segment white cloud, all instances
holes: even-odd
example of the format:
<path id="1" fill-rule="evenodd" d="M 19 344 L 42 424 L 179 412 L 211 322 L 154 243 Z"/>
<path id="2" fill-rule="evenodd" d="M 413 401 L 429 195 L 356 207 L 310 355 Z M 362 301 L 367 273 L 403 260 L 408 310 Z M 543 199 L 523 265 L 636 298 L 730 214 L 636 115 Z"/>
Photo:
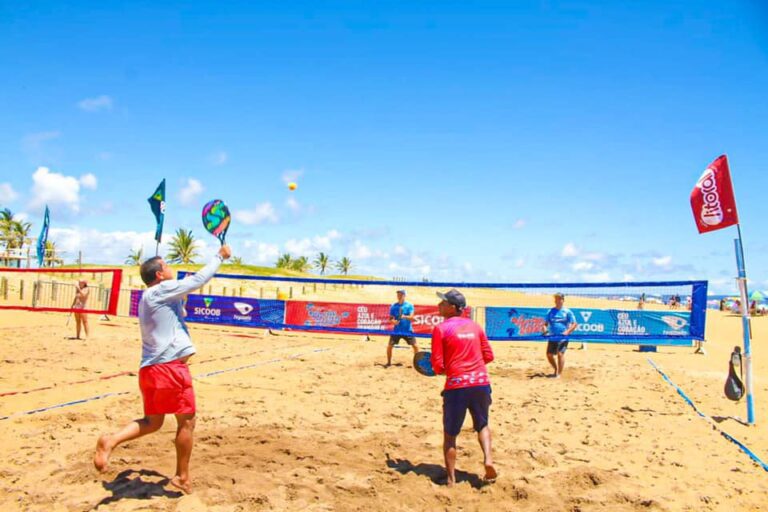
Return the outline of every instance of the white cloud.
<path id="1" fill-rule="evenodd" d="M 521 229 L 526 226 L 526 221 L 523 219 L 519 219 L 514 223 L 513 228 L 516 229 Z"/>
<path id="2" fill-rule="evenodd" d="M 564 258 L 571 258 L 575 257 L 579 254 L 579 250 L 573 243 L 569 242 L 563 248 L 560 255 Z"/>
<path id="3" fill-rule="evenodd" d="M 80 185 L 84 188 L 87 188 L 93 190 L 97 189 L 97 180 L 96 176 L 91 173 L 87 173 L 89 174 L 82 175 L 79 180 Z"/>
<path id="4" fill-rule="evenodd" d="M 223 165 L 228 162 L 229 157 L 227 151 L 217 151 L 210 157 L 210 161 L 213 165 L 218 166 Z"/>
<path id="5" fill-rule="evenodd" d="M 94 229 L 72 228 L 61 228 L 51 227 L 49 238 L 56 243 L 58 249 L 63 252 L 63 258 L 67 261 L 77 260 L 78 254 L 82 250 L 83 261 L 90 263 L 100 263 L 119 264 L 123 262 L 130 252 L 139 248 L 143 248 L 145 257 L 153 256 L 155 250 L 154 231 L 141 232 L 131 231 L 119 231 L 105 232 Z M 165 241 L 161 246 L 161 255 L 167 250 Z"/>
<path id="6" fill-rule="evenodd" d="M 298 169 L 296 170 L 287 170 L 283 172 L 282 177 L 282 181 L 287 185 L 292 182 L 297 183 L 299 179 L 304 173 L 303 169 Z"/>
<path id="7" fill-rule="evenodd" d="M 112 97 L 105 95 L 101 95 L 96 97 L 83 99 L 77 104 L 80 109 L 87 112 L 96 112 L 104 110 L 110 111 L 113 105 Z"/>
<path id="8" fill-rule="evenodd" d="M 652 262 L 654 266 L 661 267 L 667 267 L 671 264 L 672 258 L 671 256 L 664 256 L 660 257 L 652 258 Z"/>
<path id="9" fill-rule="evenodd" d="M 601 282 L 610 281 L 610 274 L 607 272 L 602 272 L 600 273 L 586 273 L 582 275 L 582 280 L 589 282 Z"/>
<path id="10" fill-rule="evenodd" d="M 286 201 L 286 206 L 295 213 L 299 213 L 301 210 L 301 206 L 295 198 L 291 197 L 289 197 Z"/>
<path id="11" fill-rule="evenodd" d="M 594 264 L 590 262 L 586 261 L 580 261 L 578 262 L 577 262 L 572 265 L 572 269 L 575 271 L 581 271 L 590 270 L 594 268 Z"/>
<path id="12" fill-rule="evenodd" d="M 285 248 L 288 253 L 298 256 L 310 256 L 320 252 L 330 252 L 333 248 L 333 242 L 341 238 L 341 234 L 337 230 L 332 230 L 324 235 L 301 239 L 290 239 L 285 244 Z"/>
<path id="13" fill-rule="evenodd" d="M 201 182 L 193 178 L 189 178 L 179 193 L 179 199 L 181 204 L 185 206 L 189 206 L 193 204 L 204 190 Z"/>
<path id="14" fill-rule="evenodd" d="M 0 203 L 9 203 L 15 200 L 18 196 L 12 187 L 10 183 L 0 183 Z"/>
<path id="15" fill-rule="evenodd" d="M 52 172 L 46 167 L 38 167 L 33 176 L 32 198 L 29 204 L 30 208 L 38 210 L 43 208 L 47 204 L 53 206 L 58 205 L 66 208 L 73 213 L 78 213 L 80 209 L 80 195 L 81 181 L 74 177 Z M 80 179 L 96 188 L 96 178 L 92 175 L 85 175 Z"/>
<path id="16" fill-rule="evenodd" d="M 248 225 L 252 225 L 261 224 L 266 222 L 277 223 L 279 219 L 277 214 L 274 208 L 270 202 L 265 202 L 267 203 L 257 204 L 252 210 L 238 210 L 233 213 L 234 218 L 241 223 Z"/>
<path id="17" fill-rule="evenodd" d="M 244 243 L 244 260 L 262 265 L 263 266 L 272 266 L 279 256 L 280 253 L 278 245 L 261 242 L 254 242 L 249 240 Z"/>
<path id="18" fill-rule="evenodd" d="M 370 248 L 358 240 L 356 240 L 353 246 L 349 252 L 349 257 L 353 260 L 364 260 L 372 257 L 373 253 Z"/>
<path id="19" fill-rule="evenodd" d="M 113 156 L 112 152 L 103 151 L 96 154 L 96 159 L 103 161 L 105 161 L 110 160 Z"/>
<path id="20" fill-rule="evenodd" d="M 22 149 L 27 152 L 35 152 L 40 150 L 43 143 L 60 137 L 61 133 L 58 131 L 49 131 L 45 132 L 39 132 L 26 135 L 22 140 Z"/>
<path id="21" fill-rule="evenodd" d="M 408 250 L 404 247 L 401 245 L 396 245 L 393 250 L 394 254 L 399 256 L 403 256 L 408 254 Z"/>
<path id="22" fill-rule="evenodd" d="M 514 264 L 515 268 L 522 268 L 524 267 L 526 262 L 525 261 L 523 258 L 518 258 L 515 262 Z"/>

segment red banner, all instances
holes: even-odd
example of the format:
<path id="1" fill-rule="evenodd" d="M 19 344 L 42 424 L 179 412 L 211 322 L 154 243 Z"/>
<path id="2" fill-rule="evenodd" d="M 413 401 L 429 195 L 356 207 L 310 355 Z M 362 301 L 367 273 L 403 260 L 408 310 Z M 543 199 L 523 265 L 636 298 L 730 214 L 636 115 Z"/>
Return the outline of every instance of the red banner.
<path id="1" fill-rule="evenodd" d="M 389 321 L 389 314 L 390 306 L 382 304 L 361 304 L 289 301 L 286 305 L 286 324 L 304 326 L 308 331 L 314 326 L 331 327 L 360 330 L 371 330 L 392 331 L 392 325 Z M 415 305 L 414 309 L 413 332 L 419 334 L 430 334 L 435 326 L 442 322 L 443 318 L 439 316 L 437 306 L 423 306 Z M 469 318 L 470 308 L 466 308 L 463 315 Z"/>
<path id="2" fill-rule="evenodd" d="M 738 223 L 738 215 L 726 155 L 721 155 L 702 174 L 691 193 L 690 201 L 699 234 L 724 228 Z"/>

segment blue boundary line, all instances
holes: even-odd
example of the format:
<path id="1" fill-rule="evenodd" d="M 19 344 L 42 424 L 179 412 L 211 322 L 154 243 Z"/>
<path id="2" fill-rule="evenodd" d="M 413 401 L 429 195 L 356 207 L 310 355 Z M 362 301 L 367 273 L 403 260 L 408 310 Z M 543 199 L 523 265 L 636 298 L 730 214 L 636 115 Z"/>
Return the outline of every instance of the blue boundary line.
<path id="1" fill-rule="evenodd" d="M 32 410 L 14 413 L 6 416 L 0 417 L 0 421 L 7 420 L 16 417 L 31 415 L 65 407 L 72 406 L 88 402 L 116 396 L 126 395 L 133 392 L 124 391 L 122 392 L 113 392 L 58 404 Z M 277 362 L 286 361 L 296 359 L 305 355 L 333 350 L 330 347 L 325 349 L 318 349 L 282 358 L 278 358 L 233 368 L 216 371 L 194 376 L 193 379 L 198 380 L 217 375 L 256 367 Z"/>
<path id="2" fill-rule="evenodd" d="M 710 417 L 703 413 L 685 393 L 649 358 L 646 360 L 648 360 L 651 365 L 670 385 L 674 387 L 677 392 L 694 410 L 698 415 L 704 419 L 725 438 L 735 444 L 755 462 L 766 471 L 768 471 L 768 465 L 760 459 L 757 455 L 741 442 L 719 428 L 715 422 Z"/>

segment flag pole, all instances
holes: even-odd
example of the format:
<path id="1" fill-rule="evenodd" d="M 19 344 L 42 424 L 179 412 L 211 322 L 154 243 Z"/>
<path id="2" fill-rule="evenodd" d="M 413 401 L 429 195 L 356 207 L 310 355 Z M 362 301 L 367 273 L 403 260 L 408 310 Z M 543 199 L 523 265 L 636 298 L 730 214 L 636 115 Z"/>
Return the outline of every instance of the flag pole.
<path id="1" fill-rule="evenodd" d="M 750 426 L 755 424 L 752 372 L 751 343 L 751 326 L 745 263 L 740 225 L 737 223 L 738 238 L 734 240 L 738 271 L 738 276 L 737 280 L 739 286 L 742 305 L 741 311 L 742 315 L 743 335 L 743 339 L 746 375 L 747 413 L 747 421 Z"/>

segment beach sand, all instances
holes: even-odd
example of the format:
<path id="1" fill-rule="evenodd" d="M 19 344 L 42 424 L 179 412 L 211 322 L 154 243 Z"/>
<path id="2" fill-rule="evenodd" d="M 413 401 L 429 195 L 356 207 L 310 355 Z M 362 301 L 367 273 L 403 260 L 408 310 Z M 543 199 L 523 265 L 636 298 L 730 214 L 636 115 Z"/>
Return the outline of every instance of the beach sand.
<path id="1" fill-rule="evenodd" d="M 746 404 L 729 402 L 722 393 L 732 346 L 741 344 L 741 319 L 724 313 L 708 311 L 707 356 L 697 355 L 689 348 L 660 348 L 658 353 L 639 353 L 634 346 L 589 345 L 587 350 L 569 350 L 563 379 L 549 380 L 543 344 L 492 342 L 497 360 L 489 365 L 493 388 L 491 423 L 499 479 L 493 485 L 482 484 L 482 455 L 468 417 L 459 439 L 457 487 L 447 488 L 439 483 L 442 476 L 441 378 L 425 378 L 412 370 L 410 349 L 395 350 L 394 366 L 384 369 L 386 339 L 285 332 L 273 335 L 265 331 L 194 325 L 190 327 L 198 352 L 191 362 L 198 402 L 196 442 L 191 465 L 194 493 L 182 496 L 166 483 L 176 467 L 173 443 L 175 421 L 170 417 L 160 432 L 116 448 L 108 472 L 97 474 L 91 461 L 97 436 L 142 415 L 136 375 L 141 347 L 136 319 L 91 320 L 95 333 L 86 341 L 69 340 L 74 327 L 65 328 L 66 314 L 0 312 L 3 337 L 0 361 L 0 393 L 30 391 L 0 397 L 0 426 L 0 510 L 364 510 L 368 511 L 431 510 L 612 511 L 637 510 L 768 510 L 768 473 L 695 413 L 647 361 L 649 356 L 720 427 L 768 461 L 768 318 L 752 319 L 757 426 L 748 427 L 733 419 L 746 416 Z M 99 396 L 103 397 L 30 415 L 21 412 Z"/>

